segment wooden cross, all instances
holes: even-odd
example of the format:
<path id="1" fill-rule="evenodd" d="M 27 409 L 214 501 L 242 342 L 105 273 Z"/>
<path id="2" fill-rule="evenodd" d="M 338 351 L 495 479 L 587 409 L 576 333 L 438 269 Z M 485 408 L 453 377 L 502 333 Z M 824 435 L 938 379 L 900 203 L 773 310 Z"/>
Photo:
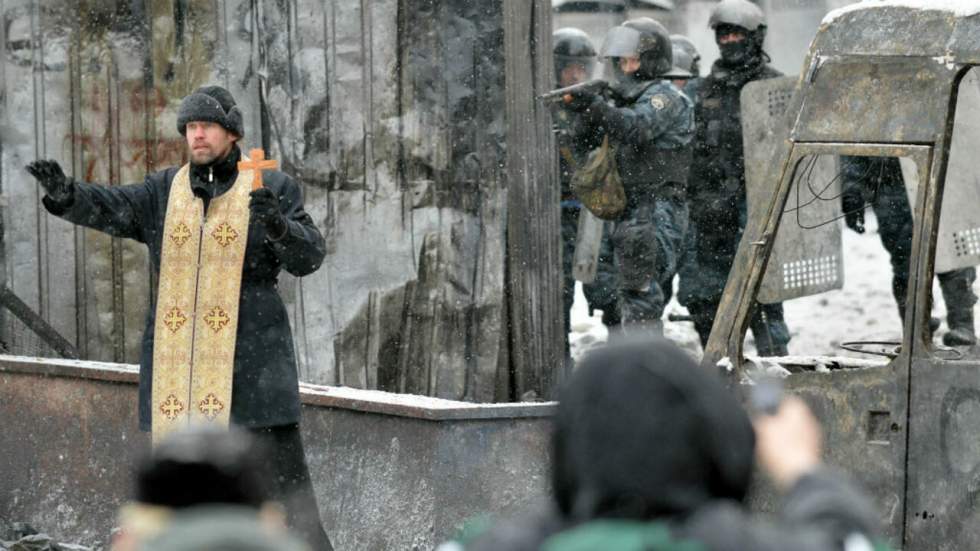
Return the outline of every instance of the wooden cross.
<path id="1" fill-rule="evenodd" d="M 266 160 L 264 152 L 261 148 L 250 149 L 249 156 L 251 160 L 238 162 L 237 167 L 239 171 L 248 170 L 254 170 L 254 175 L 252 189 L 253 191 L 262 187 L 262 170 L 267 169 L 274 169 L 278 167 L 278 162 L 274 160 Z"/>

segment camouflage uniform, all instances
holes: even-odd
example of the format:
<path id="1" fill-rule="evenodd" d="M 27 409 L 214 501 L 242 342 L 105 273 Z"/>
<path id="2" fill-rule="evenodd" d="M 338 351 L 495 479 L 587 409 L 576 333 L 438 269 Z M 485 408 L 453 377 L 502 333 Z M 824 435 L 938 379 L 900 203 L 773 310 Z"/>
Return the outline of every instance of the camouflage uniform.
<path id="1" fill-rule="evenodd" d="M 574 301 L 574 291 L 573 262 L 580 214 L 583 207 L 571 192 L 571 179 L 574 172 L 573 164 L 584 162 L 588 152 L 588 144 L 578 143 L 572 133 L 574 113 L 564 110 L 557 110 L 553 117 L 559 150 L 559 161 L 561 192 L 561 230 L 563 273 L 563 294 L 565 313 L 566 333 L 570 332 L 570 311 Z M 582 285 L 591 315 L 596 310 L 603 311 L 603 323 L 610 328 L 619 325 L 619 312 L 615 290 L 616 286 L 611 239 L 611 224 L 605 222 L 602 238 L 595 279 L 592 283 Z"/>
<path id="2" fill-rule="evenodd" d="M 623 323 L 658 324 L 663 313 L 665 296 L 660 284 L 674 274 L 687 225 L 684 181 L 689 163 L 689 145 L 693 135 L 693 103 L 668 81 L 638 81 L 620 88 L 613 105 L 603 103 L 590 109 L 592 114 L 583 117 L 588 127 L 587 134 L 597 141 L 604 135 L 609 135 L 627 196 L 627 206 L 622 216 L 613 226 L 612 247 L 618 274 L 617 291 Z"/>

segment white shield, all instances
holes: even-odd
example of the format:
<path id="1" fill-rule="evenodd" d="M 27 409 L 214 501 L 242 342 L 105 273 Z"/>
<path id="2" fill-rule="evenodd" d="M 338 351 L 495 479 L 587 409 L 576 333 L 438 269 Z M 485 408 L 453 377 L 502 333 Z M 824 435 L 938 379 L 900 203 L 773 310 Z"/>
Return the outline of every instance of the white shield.
<path id="1" fill-rule="evenodd" d="M 939 274 L 980 264 L 980 173 L 977 169 L 977 145 L 980 140 L 980 75 L 976 69 L 971 69 L 963 78 L 959 87 L 952 139 L 946 173 L 935 261 L 935 271 Z M 913 211 L 917 196 L 918 180 L 915 163 L 902 158 L 902 170 Z"/>
<path id="2" fill-rule="evenodd" d="M 843 282 L 840 183 L 837 158 L 832 156 L 805 157 L 798 166 L 758 297 L 761 303 L 774 303 L 842 288 Z M 797 82 L 797 77 L 783 77 L 748 83 L 741 92 L 742 126 L 744 147 L 748 214 L 750 218 L 763 216 L 779 183 L 766 180 L 767 176 L 779 174 L 768 169 L 782 159 L 773 158 L 773 154 L 783 150 L 779 145 L 789 135 L 789 123 L 785 111 Z"/>
<path id="3" fill-rule="evenodd" d="M 587 208 L 581 208 L 579 217 L 577 237 L 573 260 L 573 278 L 585 284 L 592 283 L 595 279 L 603 232 L 603 221 L 595 216 Z"/>

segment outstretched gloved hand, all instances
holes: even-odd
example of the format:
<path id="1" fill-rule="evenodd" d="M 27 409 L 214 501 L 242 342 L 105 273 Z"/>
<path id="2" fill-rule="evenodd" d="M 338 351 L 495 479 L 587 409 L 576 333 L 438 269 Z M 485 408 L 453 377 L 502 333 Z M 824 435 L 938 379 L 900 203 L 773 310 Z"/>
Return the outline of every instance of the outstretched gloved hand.
<path id="1" fill-rule="evenodd" d="M 37 180 L 51 200 L 62 204 L 72 197 L 73 191 L 73 185 L 71 180 L 66 176 L 58 163 L 53 160 L 36 160 L 26 166 L 26 170 Z"/>
<path id="2" fill-rule="evenodd" d="M 250 213 L 250 223 L 259 224 L 264 226 L 269 237 L 274 240 L 282 239 L 288 229 L 286 221 L 279 209 L 279 201 L 274 192 L 267 188 L 263 187 L 251 192 L 249 205 Z"/>

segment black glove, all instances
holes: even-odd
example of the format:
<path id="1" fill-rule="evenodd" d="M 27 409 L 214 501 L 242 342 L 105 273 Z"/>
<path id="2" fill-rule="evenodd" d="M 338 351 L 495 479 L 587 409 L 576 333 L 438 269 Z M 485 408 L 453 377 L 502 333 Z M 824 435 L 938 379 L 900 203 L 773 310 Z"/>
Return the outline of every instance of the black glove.
<path id="1" fill-rule="evenodd" d="M 53 160 L 37 160 L 27 165 L 26 169 L 32 176 L 36 178 L 51 200 L 57 203 L 64 203 L 73 197 L 73 185 L 71 180 L 67 178 L 59 164 Z"/>
<path id="2" fill-rule="evenodd" d="M 569 99 L 565 104 L 566 108 L 575 112 L 585 112 L 597 99 L 597 95 L 587 90 L 580 90 L 568 93 Z"/>
<path id="3" fill-rule="evenodd" d="M 285 219 L 279 209 L 279 201 L 276 195 L 270 189 L 263 187 L 251 192 L 249 205 L 250 213 L 250 223 L 259 224 L 265 227 L 269 237 L 275 241 L 284 237 L 288 227 Z"/>
<path id="4" fill-rule="evenodd" d="M 842 206 L 844 213 L 845 224 L 852 230 L 859 234 L 863 234 L 865 230 L 864 212 L 865 208 L 864 200 L 860 193 L 851 193 L 845 192 L 842 197 Z"/>

